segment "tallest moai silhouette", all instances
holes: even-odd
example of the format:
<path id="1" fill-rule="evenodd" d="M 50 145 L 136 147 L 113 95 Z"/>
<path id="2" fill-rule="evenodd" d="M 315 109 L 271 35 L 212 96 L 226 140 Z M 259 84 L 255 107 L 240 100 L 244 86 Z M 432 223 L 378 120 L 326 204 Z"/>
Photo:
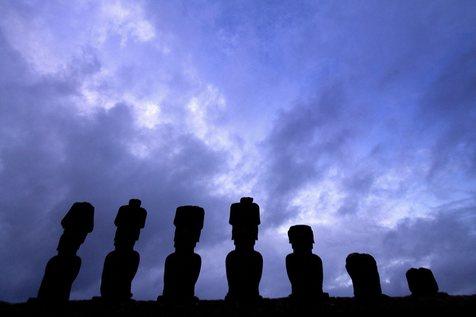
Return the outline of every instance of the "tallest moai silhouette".
<path id="1" fill-rule="evenodd" d="M 231 205 L 229 222 L 232 226 L 232 239 L 235 245 L 235 249 L 228 254 L 226 258 L 226 270 L 229 289 L 225 299 L 230 301 L 246 303 L 253 303 L 261 299 L 259 292 L 259 285 L 262 273 L 263 263 L 263 259 L 261 254 L 254 250 L 255 243 L 258 238 L 258 227 L 260 223 L 260 213 L 258 204 L 254 203 L 252 197 L 242 197 L 239 203 L 235 203 Z"/>

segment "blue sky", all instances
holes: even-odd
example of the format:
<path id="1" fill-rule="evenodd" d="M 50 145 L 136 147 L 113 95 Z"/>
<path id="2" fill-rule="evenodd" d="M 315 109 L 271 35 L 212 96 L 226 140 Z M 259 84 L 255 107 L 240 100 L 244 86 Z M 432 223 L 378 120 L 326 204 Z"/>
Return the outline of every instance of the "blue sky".
<path id="1" fill-rule="evenodd" d="M 335 296 L 351 296 L 352 288 L 344 267 L 346 255 L 352 252 L 372 252 L 379 266 L 383 291 L 390 295 L 408 295 L 404 272 L 412 266 L 431 266 L 442 290 L 454 294 L 475 293 L 476 261 L 476 131 L 476 5 L 475 1 L 211 1 L 84 1 L 0 1 L 0 254 L 0 300 L 21 301 L 35 295 L 47 260 L 53 255 L 61 230 L 59 220 L 74 201 L 89 201 L 96 207 L 95 228 L 79 252 L 84 262 L 73 289 L 72 298 L 87 298 L 97 295 L 104 256 L 113 248 L 113 220 L 118 208 L 132 197 L 139 197 L 148 211 L 147 224 L 136 247 L 141 255 L 141 265 L 132 286 L 135 299 L 153 299 L 162 292 L 163 265 L 166 255 L 173 251 L 173 215 L 178 205 L 195 204 L 206 208 L 205 226 L 197 250 L 204 262 L 195 293 L 201 298 L 223 298 L 226 292 L 224 257 L 233 247 L 228 219 L 229 205 L 245 195 L 253 196 L 263 212 L 257 249 L 265 256 L 261 293 L 268 297 L 288 296 L 290 289 L 284 266 L 284 256 L 291 251 L 286 234 L 290 225 L 301 223 L 312 225 L 316 238 L 315 251 L 324 262 L 324 290 Z"/>

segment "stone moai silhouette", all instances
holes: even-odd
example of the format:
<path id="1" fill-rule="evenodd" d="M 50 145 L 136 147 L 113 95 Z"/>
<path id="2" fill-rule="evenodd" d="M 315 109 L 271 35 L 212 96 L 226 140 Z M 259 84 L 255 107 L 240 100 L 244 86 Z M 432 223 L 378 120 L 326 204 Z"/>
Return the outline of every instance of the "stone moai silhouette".
<path id="1" fill-rule="evenodd" d="M 129 204 L 120 207 L 114 222 L 117 228 L 114 239 L 114 243 L 115 249 L 106 256 L 103 269 L 100 289 L 101 293 L 101 297 L 108 300 L 117 301 L 129 300 L 132 296 L 131 289 L 131 284 L 139 266 L 140 256 L 138 252 L 134 250 L 134 246 L 140 235 L 140 231 L 145 225 L 147 215 L 147 211 L 141 207 L 141 201 L 138 199 L 130 199 Z"/>
<path id="2" fill-rule="evenodd" d="M 323 298 L 324 294 L 322 289 L 323 281 L 323 268 L 321 258 L 317 255 L 312 253 L 314 238 L 313 232 L 311 227 L 307 225 L 296 225 L 289 228 L 288 235 L 289 241 L 292 245 L 293 253 L 286 255 L 286 269 L 292 288 L 292 292 L 289 298 L 301 301 L 314 301 Z"/>
<path id="3" fill-rule="evenodd" d="M 246 303 L 253 303 L 261 299 L 259 292 L 259 284 L 262 276 L 263 260 L 262 255 L 258 252 L 254 250 L 255 243 L 258 238 L 258 227 L 260 223 L 260 213 L 258 204 L 253 203 L 253 198 L 249 197 L 242 197 L 239 203 L 233 203 L 230 208 L 230 215 L 229 222 L 232 226 L 232 239 L 236 248 L 226 256 L 226 271 L 229 289 L 225 299 L 230 301 Z"/>
<path id="4" fill-rule="evenodd" d="M 369 254 L 352 253 L 346 257 L 346 269 L 352 280 L 354 292 L 354 297 L 358 299 L 374 299 L 380 297 L 382 294 L 377 264 L 374 258 Z"/>
<path id="5" fill-rule="evenodd" d="M 406 276 L 409 288 L 413 296 L 418 297 L 429 297 L 437 295 L 439 290 L 437 282 L 431 270 L 426 268 L 411 268 L 406 272 Z"/>
<path id="6" fill-rule="evenodd" d="M 170 303 L 178 303 L 189 304 L 197 302 L 198 298 L 195 295 L 195 284 L 198 279 L 201 268 L 201 257 L 194 252 L 195 247 L 200 238 L 201 233 L 204 223 L 204 209 L 198 206 L 181 206 L 176 209 L 174 221 L 175 228 L 174 241 L 175 252 L 167 256 L 164 268 L 164 283 L 163 294 L 157 298 Z"/>
<path id="7" fill-rule="evenodd" d="M 75 202 L 63 218 L 61 222 L 64 231 L 59 240 L 57 248 L 58 254 L 50 259 L 46 266 L 45 271 L 38 293 L 37 298 L 42 301 L 61 302 L 68 301 L 69 299 L 72 285 L 78 274 L 81 266 L 81 258 L 76 254 L 80 246 L 85 240 L 86 236 L 94 229 L 94 208 L 89 202 Z"/>

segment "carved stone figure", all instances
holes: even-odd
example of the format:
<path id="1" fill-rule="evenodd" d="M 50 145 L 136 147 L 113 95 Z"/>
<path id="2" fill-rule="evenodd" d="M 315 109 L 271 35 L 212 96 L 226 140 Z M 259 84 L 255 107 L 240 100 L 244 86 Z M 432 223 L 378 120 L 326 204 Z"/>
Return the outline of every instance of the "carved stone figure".
<path id="1" fill-rule="evenodd" d="M 114 239 L 114 243 L 115 249 L 107 255 L 104 264 L 100 289 L 102 298 L 107 300 L 116 301 L 121 301 L 128 300 L 132 297 L 131 286 L 132 281 L 137 271 L 140 261 L 140 256 L 138 252 L 133 249 L 136 242 L 139 238 L 140 230 L 144 228 L 147 215 L 147 211 L 141 207 L 141 201 L 138 199 L 130 199 L 129 204 L 120 207 L 114 222 L 117 228 Z"/>
<path id="2" fill-rule="evenodd" d="M 372 299 L 380 297 L 382 294 L 379 275 L 375 259 L 369 254 L 352 253 L 346 257 L 346 269 L 352 280 L 354 292 L 354 297 L 358 299 Z"/>
<path id="3" fill-rule="evenodd" d="M 235 203 L 231 205 L 229 222 L 232 226 L 232 239 L 235 245 L 235 249 L 228 254 L 226 258 L 226 270 L 229 289 L 225 299 L 230 301 L 246 303 L 254 303 L 262 298 L 259 293 L 259 284 L 261 279 L 263 266 L 263 259 L 261 254 L 254 250 L 255 243 L 258 238 L 258 228 L 260 221 L 259 206 L 253 202 L 253 198 L 249 197 L 242 197 L 239 203 Z"/>
<path id="4" fill-rule="evenodd" d="M 322 288 L 323 282 L 323 268 L 321 258 L 317 255 L 312 253 L 314 238 L 313 232 L 311 227 L 306 225 L 296 225 L 290 227 L 288 234 L 289 240 L 293 249 L 293 253 L 286 255 L 286 267 L 288 275 L 292 288 L 291 298 L 300 301 L 306 301 L 311 302 L 317 300 L 322 299 L 324 295 Z"/>
<path id="5" fill-rule="evenodd" d="M 195 285 L 199 275 L 201 267 L 201 257 L 194 252 L 195 246 L 199 241 L 204 222 L 204 209 L 197 206 L 182 206 L 177 208 L 174 220 L 175 229 L 174 240 L 174 244 L 175 252 L 167 256 L 164 269 L 164 284 L 163 295 L 157 299 L 172 303 L 185 303 L 189 304 L 199 301 L 195 294 Z"/>
<path id="6" fill-rule="evenodd" d="M 64 230 L 57 247 L 58 254 L 49 260 L 46 266 L 44 275 L 39 289 L 37 298 L 42 301 L 59 302 L 63 302 L 69 300 L 72 285 L 78 274 L 81 266 L 81 259 L 76 254 L 80 246 L 85 240 L 88 233 L 92 232 L 94 225 L 94 208 L 89 202 L 75 202 L 62 220 L 61 224 Z"/>
<path id="7" fill-rule="evenodd" d="M 426 268 L 411 268 L 406 272 L 406 276 L 409 288 L 413 296 L 418 297 L 425 297 L 434 296 L 438 294 L 438 285 L 434 276 L 431 270 Z"/>

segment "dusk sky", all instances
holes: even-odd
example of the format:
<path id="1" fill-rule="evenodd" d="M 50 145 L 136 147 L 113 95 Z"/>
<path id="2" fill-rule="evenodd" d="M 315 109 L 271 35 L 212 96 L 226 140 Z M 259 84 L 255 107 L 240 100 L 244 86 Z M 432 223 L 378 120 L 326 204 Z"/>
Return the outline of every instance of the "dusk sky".
<path id="1" fill-rule="evenodd" d="M 95 207 L 95 227 L 78 252 L 83 262 L 70 297 L 84 300 L 98 295 L 104 257 L 113 250 L 114 218 L 119 207 L 135 196 L 148 211 L 147 223 L 135 248 L 142 257 L 132 288 L 135 299 L 155 300 L 162 292 L 164 258 L 173 251 L 173 215 L 179 205 L 199 205 L 205 209 L 205 224 L 196 251 L 203 259 L 195 294 L 202 299 L 224 298 L 227 288 L 224 260 L 233 245 L 228 219 L 230 204 L 250 195 L 261 207 L 261 224 L 256 249 L 263 254 L 264 266 L 260 289 L 264 297 L 284 297 L 291 293 L 283 259 L 292 251 L 286 232 L 294 224 L 311 224 L 315 235 L 314 252 L 324 260 L 324 291 L 333 296 L 352 296 L 352 284 L 345 270 L 345 257 L 352 252 L 371 252 L 378 264 L 383 292 L 393 296 L 409 294 L 404 272 L 411 267 L 431 267 L 442 291 L 452 294 L 476 294 L 476 1 L 398 0 L 322 1 L 0 1 L 0 300 L 18 302 L 36 296 L 47 260 L 56 254 L 56 247 L 62 231 L 60 220 L 74 201 L 90 201 Z"/>

